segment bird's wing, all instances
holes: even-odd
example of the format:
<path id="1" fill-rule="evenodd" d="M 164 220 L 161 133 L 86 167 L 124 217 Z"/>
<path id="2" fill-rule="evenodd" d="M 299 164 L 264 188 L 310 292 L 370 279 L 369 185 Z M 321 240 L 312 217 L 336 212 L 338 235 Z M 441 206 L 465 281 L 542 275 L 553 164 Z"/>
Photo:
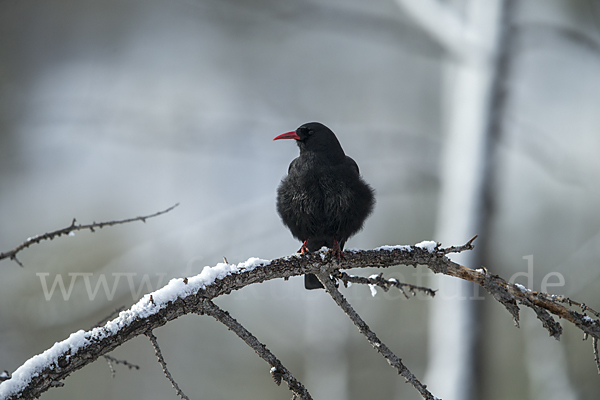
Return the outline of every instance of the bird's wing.
<path id="1" fill-rule="evenodd" d="M 347 156 L 346 155 L 346 159 L 345 163 L 350 166 L 354 168 L 356 170 L 357 174 L 360 174 L 358 165 L 357 164 L 351 157 Z M 291 168 L 291 165 L 290 166 Z"/>
<path id="2" fill-rule="evenodd" d="M 292 173 L 291 172 L 297 168 L 296 165 L 299 159 L 300 158 L 295 158 L 289 165 L 288 170 L 288 174 Z"/>

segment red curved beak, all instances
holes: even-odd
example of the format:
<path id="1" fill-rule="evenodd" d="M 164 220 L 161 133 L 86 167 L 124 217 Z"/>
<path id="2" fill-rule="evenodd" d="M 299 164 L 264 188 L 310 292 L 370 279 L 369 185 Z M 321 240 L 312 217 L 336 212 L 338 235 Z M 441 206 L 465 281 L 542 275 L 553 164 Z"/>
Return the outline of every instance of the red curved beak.
<path id="1" fill-rule="evenodd" d="M 293 139 L 300 140 L 300 138 L 297 134 L 296 131 L 291 131 L 279 135 L 272 140 L 287 139 Z"/>

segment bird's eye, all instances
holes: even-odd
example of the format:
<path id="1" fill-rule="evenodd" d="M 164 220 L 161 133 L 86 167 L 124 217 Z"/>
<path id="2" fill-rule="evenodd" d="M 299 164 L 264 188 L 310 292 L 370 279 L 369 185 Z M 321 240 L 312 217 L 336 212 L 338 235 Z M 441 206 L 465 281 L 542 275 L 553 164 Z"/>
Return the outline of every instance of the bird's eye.
<path id="1" fill-rule="evenodd" d="M 309 136 L 314 134 L 314 131 L 312 130 L 308 130 L 308 134 Z"/>

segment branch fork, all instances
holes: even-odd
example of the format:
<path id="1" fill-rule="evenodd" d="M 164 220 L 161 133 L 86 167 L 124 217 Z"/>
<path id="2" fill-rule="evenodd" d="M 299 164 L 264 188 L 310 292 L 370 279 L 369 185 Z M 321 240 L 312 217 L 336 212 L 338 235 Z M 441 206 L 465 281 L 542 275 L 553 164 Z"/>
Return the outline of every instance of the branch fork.
<path id="1" fill-rule="evenodd" d="M 497 300 L 504 305 L 518 324 L 519 305 L 532 308 L 550 334 L 558 339 L 562 331 L 559 323 L 554 320 L 553 315 L 572 323 L 592 339 L 594 356 L 600 370 L 597 341 L 600 337 L 600 325 L 597 312 L 585 305 L 569 299 L 529 290 L 519 285 L 511 284 L 484 269 L 473 270 L 453 262 L 446 255 L 471 249 L 474 238 L 462 246 L 443 248 L 437 243 L 427 242 L 412 246 L 385 246 L 372 250 L 347 250 L 339 262 L 321 252 L 300 256 L 290 256 L 273 260 L 250 259 L 237 265 L 219 264 L 193 277 L 172 280 L 168 285 L 142 298 L 128 310 L 121 311 L 117 317 L 100 327 L 74 333 L 70 338 L 56 344 L 42 355 L 35 356 L 14 372 L 11 378 L 0 383 L 0 399 L 31 399 L 39 397 L 45 391 L 60 384 L 67 376 L 139 335 L 147 335 L 155 347 L 155 351 L 166 375 L 169 375 L 152 331 L 181 316 L 190 313 L 210 315 L 233 331 L 271 366 L 270 374 L 277 384 L 284 380 L 296 399 L 311 399 L 309 392 L 262 343 L 227 312 L 216 305 L 213 299 L 252 284 L 311 273 L 316 274 L 330 296 L 348 316 L 375 349 L 427 400 L 436 399 L 390 349 L 376 335 L 355 311 L 338 289 L 335 279 L 351 282 L 374 284 L 385 288 L 399 285 L 379 275 L 371 278 L 352 277 L 341 269 L 374 267 L 385 268 L 397 265 L 426 266 L 432 271 L 475 283 L 483 287 Z M 182 399 L 186 397 L 171 376 L 171 382 Z M 428 288 L 401 286 L 416 290 L 435 292 Z M 584 313 L 572 310 L 568 307 L 579 307 Z M 595 319 L 583 313 L 593 314 Z"/>

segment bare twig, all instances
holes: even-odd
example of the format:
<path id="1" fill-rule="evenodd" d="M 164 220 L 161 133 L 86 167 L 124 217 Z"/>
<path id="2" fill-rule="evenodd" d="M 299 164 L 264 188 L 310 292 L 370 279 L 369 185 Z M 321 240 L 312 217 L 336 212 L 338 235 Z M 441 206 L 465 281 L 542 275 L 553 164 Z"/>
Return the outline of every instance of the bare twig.
<path id="1" fill-rule="evenodd" d="M 139 370 L 140 368 L 139 366 L 131 363 L 125 360 L 121 360 L 108 355 L 103 355 L 109 366 L 113 379 L 115 376 L 115 371 L 113 367 L 113 363 L 115 364 L 119 364 L 127 366 L 130 370 L 133 369 Z"/>
<path id="2" fill-rule="evenodd" d="M 373 347 L 377 351 L 385 358 L 391 366 L 397 369 L 398 373 L 404 377 L 421 395 L 424 399 L 431 400 L 439 400 L 427 390 L 426 385 L 422 384 L 402 362 L 375 334 L 353 308 L 337 288 L 335 284 L 329 276 L 328 272 L 316 274 L 319 280 L 333 299 L 338 305 L 348 316 Z"/>
<path id="3" fill-rule="evenodd" d="M 578 307 L 584 312 L 588 312 L 592 314 L 597 318 L 600 318 L 600 313 L 591 308 L 585 304 L 584 303 L 580 303 L 571 299 L 567 297 L 555 295 L 547 295 L 555 301 L 557 301 L 564 304 L 568 304 L 569 306 L 573 306 L 573 305 Z"/>
<path id="4" fill-rule="evenodd" d="M 109 369 L 110 369 L 112 378 L 115 378 L 116 374 L 116 372 L 113 366 L 113 364 L 110 356 L 105 355 L 103 356 L 107 362 Z"/>
<path id="5" fill-rule="evenodd" d="M 539 307 L 558 317 L 571 322 L 585 333 L 600 339 L 600 320 L 595 320 L 584 314 L 572 310 L 563 303 L 581 306 L 581 304 L 571 301 L 570 303 L 560 296 L 556 296 L 527 289 L 521 285 L 509 283 L 499 276 L 491 274 L 485 269 L 470 269 L 449 260 L 439 266 L 428 265 L 434 272 L 452 276 L 478 284 L 488 291 L 492 296 L 506 307 L 513 317 L 517 326 L 519 319 L 519 309 L 517 302 L 534 309 L 539 318 L 540 314 L 532 305 Z M 556 338 L 559 337 L 554 330 L 550 329 L 544 323 L 544 327 L 548 329 L 550 334 Z M 585 311 L 593 312 L 589 307 L 585 307 Z"/>
<path id="6" fill-rule="evenodd" d="M 458 253 L 469 250 L 473 250 L 474 248 L 473 242 L 478 238 L 478 235 L 473 236 L 468 242 L 463 245 L 459 246 L 452 246 L 445 248 L 439 250 L 440 254 Z"/>
<path id="7" fill-rule="evenodd" d="M 305 400 L 311 400 L 312 398 L 308 391 L 282 364 L 271 351 L 226 311 L 222 309 L 209 299 L 203 299 L 202 310 L 199 314 L 205 313 L 213 317 L 226 326 L 235 333 L 259 355 L 263 359 L 271 366 L 271 374 L 277 385 L 280 385 L 282 379 L 287 382 L 289 389 L 299 398 Z"/>
<path id="8" fill-rule="evenodd" d="M 600 358 L 598 350 L 598 340 L 595 336 L 594 338 L 592 338 L 593 349 L 594 357 L 598 372 L 600 375 Z"/>
<path id="9" fill-rule="evenodd" d="M 154 347 L 155 353 L 159 362 L 160 363 L 164 373 L 167 378 L 171 383 L 173 387 L 176 391 L 177 395 L 186 400 L 190 400 L 183 392 L 179 387 L 175 380 L 172 377 L 168 369 L 165 361 L 157 341 L 157 337 L 153 334 L 152 330 L 149 330 L 144 333 L 149 339 Z"/>
<path id="10" fill-rule="evenodd" d="M 408 300 L 409 297 L 405 291 L 406 288 L 413 296 L 419 291 L 434 298 L 436 290 L 426 287 L 419 286 L 401 282 L 393 278 L 389 279 L 383 278 L 383 273 L 381 273 L 375 277 L 363 277 L 350 275 L 342 271 L 335 271 L 331 276 L 342 281 L 347 288 L 349 282 L 358 284 L 375 285 L 382 288 L 386 293 L 392 287 L 397 287 Z"/>
<path id="11" fill-rule="evenodd" d="M 56 237 L 69 234 L 76 231 L 89 229 L 92 233 L 96 229 L 100 229 L 106 226 L 111 226 L 120 224 L 124 224 L 136 221 L 146 222 L 146 220 L 166 213 L 172 210 L 180 204 L 178 203 L 166 209 L 147 216 L 142 216 L 120 220 L 88 224 L 84 225 L 76 224 L 76 218 L 73 219 L 71 225 L 55 231 L 46 233 L 29 238 L 12 250 L 6 252 L 0 253 L 0 260 L 8 258 L 14 261 L 22 267 L 23 265 L 16 256 L 21 251 L 44 240 L 52 240 Z"/>

